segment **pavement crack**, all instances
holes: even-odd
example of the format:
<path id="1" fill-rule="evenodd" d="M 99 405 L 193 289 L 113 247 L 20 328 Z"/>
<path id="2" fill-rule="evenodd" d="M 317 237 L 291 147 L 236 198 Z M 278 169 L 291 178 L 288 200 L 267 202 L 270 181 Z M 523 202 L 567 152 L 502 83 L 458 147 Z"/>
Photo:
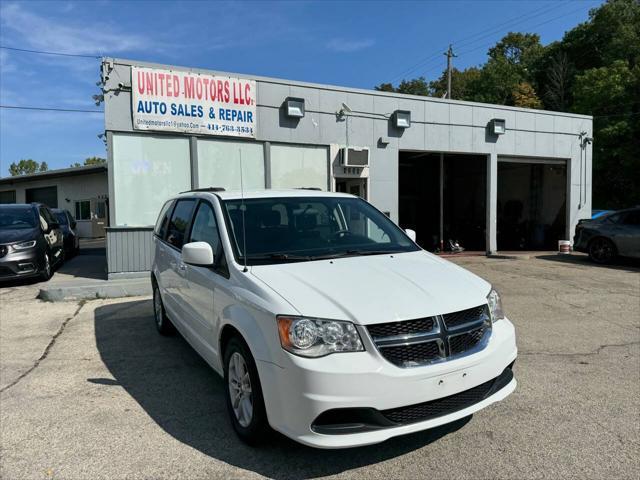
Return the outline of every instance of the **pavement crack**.
<path id="1" fill-rule="evenodd" d="M 86 302 L 84 299 L 78 303 L 76 311 L 70 316 L 64 320 L 57 331 L 52 337 L 40 357 L 36 360 L 32 366 L 20 375 L 12 382 L 1 389 L 0 390 L 1 394 L 17 384 L 37 368 L 43 360 L 47 358 L 48 354 L 58 338 L 64 331 L 68 323 L 79 314 Z"/>
<path id="2" fill-rule="evenodd" d="M 598 355 L 603 349 L 611 347 L 624 347 L 636 345 L 640 344 L 640 341 L 636 341 L 632 342 L 616 344 L 603 344 L 599 346 L 596 350 L 589 352 L 578 352 L 572 353 L 566 352 L 559 352 L 537 351 L 534 350 L 530 351 L 522 351 L 518 354 L 523 355 L 534 355 L 557 356 L 563 356 L 567 357 L 580 356 L 587 356 Z"/>

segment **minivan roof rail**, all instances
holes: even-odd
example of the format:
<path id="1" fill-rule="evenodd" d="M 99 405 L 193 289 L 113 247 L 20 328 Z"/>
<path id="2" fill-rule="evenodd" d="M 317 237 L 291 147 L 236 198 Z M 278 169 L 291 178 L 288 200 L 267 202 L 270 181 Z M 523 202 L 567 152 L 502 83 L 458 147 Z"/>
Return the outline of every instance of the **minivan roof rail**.
<path id="1" fill-rule="evenodd" d="M 318 191 L 322 191 L 322 189 L 318 187 L 296 187 L 296 189 L 303 190 Z"/>
<path id="2" fill-rule="evenodd" d="M 185 193 L 196 192 L 224 192 L 226 188 L 220 187 L 205 187 L 201 188 L 191 189 L 186 191 L 180 192 L 181 194 Z"/>

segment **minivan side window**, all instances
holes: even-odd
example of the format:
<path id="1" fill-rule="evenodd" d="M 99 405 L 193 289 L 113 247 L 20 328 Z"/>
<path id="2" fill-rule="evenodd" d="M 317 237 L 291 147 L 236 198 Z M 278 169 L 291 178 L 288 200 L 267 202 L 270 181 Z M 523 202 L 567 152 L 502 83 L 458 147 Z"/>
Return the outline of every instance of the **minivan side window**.
<path id="1" fill-rule="evenodd" d="M 194 199 L 187 200 L 178 200 L 168 225 L 167 241 L 176 248 L 181 249 L 184 243 L 186 232 L 192 217 L 193 211 L 196 203 Z"/>
<path id="2" fill-rule="evenodd" d="M 173 200 L 169 200 L 171 201 L 166 202 L 162 208 L 158 217 L 154 230 L 154 234 L 161 238 L 164 238 L 166 233 L 169 219 L 168 217 L 171 209 L 170 208 L 173 204 Z"/>
<path id="3" fill-rule="evenodd" d="M 210 204 L 201 201 L 194 219 L 189 242 L 198 242 L 200 241 L 208 243 L 211 247 L 216 257 L 219 256 L 221 244 L 218 227 L 214 212 Z"/>

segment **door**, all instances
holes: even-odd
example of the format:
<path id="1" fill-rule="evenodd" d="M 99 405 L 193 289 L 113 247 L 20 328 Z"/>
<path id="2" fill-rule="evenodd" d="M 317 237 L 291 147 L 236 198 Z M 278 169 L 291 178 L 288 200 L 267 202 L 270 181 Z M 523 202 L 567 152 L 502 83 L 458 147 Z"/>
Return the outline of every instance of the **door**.
<path id="1" fill-rule="evenodd" d="M 195 199 L 177 200 L 169 221 L 166 238 L 167 246 L 165 253 L 166 268 L 162 274 L 161 280 L 165 291 L 165 306 L 172 314 L 171 319 L 180 322 L 186 315 L 185 300 L 180 296 L 185 287 L 186 266 L 182 260 L 181 251 L 186 238 L 188 234 L 188 230 L 196 203 Z"/>
<path id="2" fill-rule="evenodd" d="M 621 219 L 620 223 L 617 227 L 617 231 L 615 236 L 616 244 L 618 248 L 618 253 L 623 256 L 636 257 L 640 257 L 640 209 L 627 212 Z"/>
<path id="3" fill-rule="evenodd" d="M 192 224 L 189 242 L 205 242 L 211 245 L 214 255 L 214 266 L 210 267 L 206 266 L 186 265 L 186 276 L 185 289 L 180 293 L 185 302 L 186 314 L 184 318 L 197 336 L 199 342 L 203 348 L 200 350 L 212 363 L 217 355 L 216 333 L 219 325 L 220 312 L 215 300 L 220 291 L 228 280 L 228 272 L 219 234 L 218 225 L 213 207 L 208 201 L 200 201 Z"/>

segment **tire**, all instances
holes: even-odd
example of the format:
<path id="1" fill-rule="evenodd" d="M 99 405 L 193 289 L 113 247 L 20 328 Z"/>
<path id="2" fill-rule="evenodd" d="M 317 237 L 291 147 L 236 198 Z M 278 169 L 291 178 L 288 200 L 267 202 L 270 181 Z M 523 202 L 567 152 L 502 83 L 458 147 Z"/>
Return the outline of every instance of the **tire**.
<path id="1" fill-rule="evenodd" d="M 159 288 L 155 280 L 153 283 L 153 297 L 154 317 L 156 328 L 161 335 L 168 336 L 175 333 L 175 328 L 166 314 Z"/>
<path id="2" fill-rule="evenodd" d="M 262 443 L 270 433 L 261 386 L 255 362 L 245 342 L 238 337 L 232 337 L 224 350 L 224 379 L 226 387 L 226 401 L 228 413 L 234 429 L 241 440 L 250 445 L 256 445 Z"/>
<path id="3" fill-rule="evenodd" d="M 43 281 L 47 281 L 51 278 L 53 273 L 49 254 L 50 253 L 46 252 L 44 254 L 42 271 L 40 272 L 40 276 Z"/>
<path id="4" fill-rule="evenodd" d="M 603 237 L 599 237 L 592 240 L 589 245 L 589 257 L 595 262 L 599 264 L 607 264 L 614 260 L 617 255 L 617 251 L 615 246 L 611 240 Z"/>

